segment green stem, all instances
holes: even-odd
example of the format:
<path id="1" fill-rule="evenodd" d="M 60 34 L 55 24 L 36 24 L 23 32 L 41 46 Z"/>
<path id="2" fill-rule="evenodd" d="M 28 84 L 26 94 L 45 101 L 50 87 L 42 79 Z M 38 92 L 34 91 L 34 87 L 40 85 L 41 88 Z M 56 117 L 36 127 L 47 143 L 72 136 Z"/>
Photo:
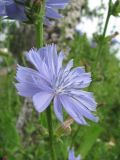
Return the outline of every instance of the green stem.
<path id="1" fill-rule="evenodd" d="M 111 6 L 112 0 L 109 0 L 109 6 L 107 15 L 104 27 L 103 32 L 103 33 L 100 40 L 99 39 L 98 51 L 96 55 L 96 61 L 94 65 L 94 66 L 95 71 L 97 66 L 99 59 L 100 61 L 100 57 L 102 53 L 103 49 L 103 45 L 106 33 L 107 29 L 111 14 Z"/>
<path id="2" fill-rule="evenodd" d="M 111 14 L 111 5 L 112 1 L 110 0 L 109 1 L 109 7 L 106 20 L 103 32 L 102 37 L 103 38 L 104 38 L 106 33 L 109 21 Z"/>
<path id="3" fill-rule="evenodd" d="M 43 4 L 42 2 L 41 5 L 37 19 L 35 24 L 36 28 L 36 42 L 37 48 L 43 47 L 43 40 L 44 34 L 43 36 L 44 32 L 43 26 L 44 24 L 44 16 L 45 4 L 45 0 L 43 0 Z"/>
<path id="4" fill-rule="evenodd" d="M 75 139 L 77 136 L 79 132 L 80 128 L 80 127 L 79 125 L 76 131 L 75 131 L 73 135 L 72 135 L 70 148 L 72 148 L 75 141 Z"/>
<path id="5" fill-rule="evenodd" d="M 37 30 L 36 35 L 36 42 L 37 48 L 39 48 L 43 46 L 43 39 L 42 41 L 43 37 L 42 39 L 43 35 L 42 37 L 43 32 L 40 26 L 41 26 L 41 22 L 39 20 L 36 24 L 36 32 Z"/>
<path id="6" fill-rule="evenodd" d="M 53 143 L 53 132 L 52 119 L 51 110 L 51 106 L 49 106 L 46 111 L 47 121 L 48 125 L 49 137 L 50 150 L 51 152 L 50 151 L 51 155 L 51 160 L 55 160 L 54 148 Z"/>
<path id="7" fill-rule="evenodd" d="M 36 38 L 37 48 L 43 47 L 44 33 L 43 27 L 44 21 L 44 16 L 45 4 L 45 0 L 43 0 L 41 6 L 40 10 L 39 11 L 38 17 L 35 24 L 36 28 Z M 49 142 L 50 146 L 49 149 L 50 147 L 51 160 L 55 160 L 54 148 L 53 143 L 53 134 L 52 121 L 51 108 L 50 105 L 46 111 L 46 114 L 48 126 L 49 138 Z"/>

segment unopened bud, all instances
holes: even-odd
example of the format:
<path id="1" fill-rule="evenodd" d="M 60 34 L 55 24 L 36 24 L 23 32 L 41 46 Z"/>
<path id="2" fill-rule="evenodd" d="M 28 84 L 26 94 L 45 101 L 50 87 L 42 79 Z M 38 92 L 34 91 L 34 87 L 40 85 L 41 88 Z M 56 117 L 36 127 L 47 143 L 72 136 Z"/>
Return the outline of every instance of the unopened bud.
<path id="1" fill-rule="evenodd" d="M 71 124 L 75 121 L 71 118 L 68 118 L 62 125 L 57 128 L 56 133 L 57 136 L 60 137 L 64 135 L 69 135 L 71 132 Z"/>
<path id="2" fill-rule="evenodd" d="M 39 5 L 40 6 L 43 0 L 34 0 L 34 4 Z"/>

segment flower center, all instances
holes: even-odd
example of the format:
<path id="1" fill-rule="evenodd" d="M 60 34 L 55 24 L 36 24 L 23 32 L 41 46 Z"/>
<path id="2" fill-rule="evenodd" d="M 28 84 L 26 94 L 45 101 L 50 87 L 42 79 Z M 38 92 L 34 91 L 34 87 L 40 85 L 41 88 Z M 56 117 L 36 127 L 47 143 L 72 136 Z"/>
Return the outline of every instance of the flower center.
<path id="1" fill-rule="evenodd" d="M 55 89 L 55 94 L 59 94 L 64 92 L 64 89 L 61 87 Z"/>

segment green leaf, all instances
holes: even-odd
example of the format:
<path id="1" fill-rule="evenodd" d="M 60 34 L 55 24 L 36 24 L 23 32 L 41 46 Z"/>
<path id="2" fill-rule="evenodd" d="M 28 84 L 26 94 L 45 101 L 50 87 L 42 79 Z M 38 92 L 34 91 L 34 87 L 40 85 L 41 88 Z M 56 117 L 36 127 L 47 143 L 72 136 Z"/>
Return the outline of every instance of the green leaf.
<path id="1" fill-rule="evenodd" d="M 111 15 L 115 16 L 119 16 L 120 12 L 120 0 L 116 0 L 116 1 L 112 6 Z"/>
<path id="2" fill-rule="evenodd" d="M 79 154 L 80 153 L 81 154 L 83 158 L 85 158 L 92 147 L 96 141 L 98 137 L 99 137 L 103 130 L 104 129 L 97 124 L 93 124 L 91 125 L 90 125 L 88 129 L 86 131 L 84 135 L 84 136 L 83 140 L 84 139 L 82 144 L 81 145 Z"/>

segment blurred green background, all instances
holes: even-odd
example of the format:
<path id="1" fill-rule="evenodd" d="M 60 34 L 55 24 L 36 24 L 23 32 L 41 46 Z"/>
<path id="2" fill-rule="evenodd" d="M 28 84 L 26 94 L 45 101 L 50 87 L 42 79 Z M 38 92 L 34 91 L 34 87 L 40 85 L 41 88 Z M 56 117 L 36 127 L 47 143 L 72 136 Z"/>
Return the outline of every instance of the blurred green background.
<path id="1" fill-rule="evenodd" d="M 68 52 L 68 48 L 70 48 L 70 52 L 67 56 L 65 63 L 72 58 L 74 59 L 74 66 L 85 66 L 86 71 L 91 72 L 93 80 L 91 85 L 87 90 L 94 92 L 94 95 L 98 104 L 97 113 L 100 119 L 98 124 L 89 122 L 90 126 L 80 126 L 75 123 L 71 125 L 71 131 L 65 130 L 62 135 L 58 135 L 57 131 L 60 125 L 53 113 L 54 137 L 54 143 L 56 150 L 57 160 L 67 160 L 68 155 L 67 148 L 70 146 L 74 146 L 76 155 L 80 154 L 86 160 L 120 160 L 120 61 L 116 57 L 116 50 L 112 50 L 111 38 L 106 38 L 102 46 L 100 57 L 98 54 L 100 49 L 99 47 L 100 39 L 98 35 L 95 36 L 94 41 L 96 41 L 96 46 L 93 47 L 85 34 L 80 35 L 75 32 L 72 39 L 68 38 L 65 39 L 63 47 L 66 53 Z M 18 95 L 14 86 L 15 81 L 16 65 L 18 63 L 22 65 L 26 65 L 26 62 L 24 58 L 25 52 L 35 45 L 34 28 L 35 27 L 23 24 L 19 25 L 12 21 L 6 21 L 0 21 L 1 26 L 0 28 L 2 34 L 4 32 L 6 36 L 1 35 L 3 39 L 0 44 L 0 159 L 3 160 L 49 160 L 49 153 L 47 125 L 44 112 L 40 116 L 35 111 L 30 101 L 23 98 Z M 87 3 L 84 7 L 87 16 L 88 13 Z M 64 38 L 64 32 L 62 33 L 60 41 Z M 61 42 L 58 41 L 58 46 L 62 46 Z M 45 41 L 50 42 L 49 36 Z M 53 32 L 57 32 L 53 27 Z M 45 31 L 48 32 L 47 28 Z"/>

